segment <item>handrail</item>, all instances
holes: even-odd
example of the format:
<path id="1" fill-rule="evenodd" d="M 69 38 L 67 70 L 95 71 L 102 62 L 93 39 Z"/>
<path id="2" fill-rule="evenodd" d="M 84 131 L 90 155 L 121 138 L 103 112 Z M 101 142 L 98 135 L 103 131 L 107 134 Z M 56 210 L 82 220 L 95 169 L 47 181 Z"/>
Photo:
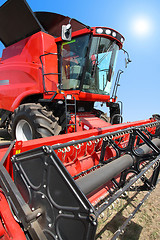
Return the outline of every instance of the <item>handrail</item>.
<path id="1" fill-rule="evenodd" d="M 121 86 L 119 85 L 120 75 L 124 72 L 120 69 L 119 69 L 117 74 L 114 86 L 112 94 L 112 98 L 111 96 L 112 99 L 116 98 L 116 97 L 118 86 Z"/>
<path id="2" fill-rule="evenodd" d="M 45 81 L 45 76 L 50 75 L 61 75 L 61 73 L 56 72 L 58 73 L 44 73 L 44 65 L 42 60 L 42 56 L 43 57 L 50 55 L 58 55 L 58 53 L 48 53 L 40 55 L 39 59 L 40 57 L 40 61 L 42 65 L 42 70 L 43 84 L 44 92 L 46 93 L 53 92 L 55 91 L 48 91 L 46 90 Z"/>

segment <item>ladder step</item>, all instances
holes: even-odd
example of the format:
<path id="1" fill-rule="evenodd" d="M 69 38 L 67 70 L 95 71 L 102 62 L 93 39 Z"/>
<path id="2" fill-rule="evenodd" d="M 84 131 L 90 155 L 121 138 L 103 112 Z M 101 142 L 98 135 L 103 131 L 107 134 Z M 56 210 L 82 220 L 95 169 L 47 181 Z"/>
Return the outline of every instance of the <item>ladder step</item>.
<path id="1" fill-rule="evenodd" d="M 69 126 L 75 126 L 75 130 L 73 131 L 77 131 L 76 116 L 76 100 L 74 96 L 73 97 L 72 99 L 67 99 L 64 95 L 65 103 L 65 108 L 66 118 L 67 119 L 67 117 L 69 117 L 73 116 L 75 120 L 75 123 L 73 124 L 68 124 L 67 121 L 66 119 L 66 121 L 66 133 L 68 132 L 67 129 Z M 69 106 L 73 106 L 74 108 L 73 113 L 69 113 L 69 108 L 68 110 Z M 72 100 L 71 104 L 70 101 L 70 100 Z"/>
<path id="2" fill-rule="evenodd" d="M 77 104 L 66 104 L 66 106 L 75 106 Z"/>

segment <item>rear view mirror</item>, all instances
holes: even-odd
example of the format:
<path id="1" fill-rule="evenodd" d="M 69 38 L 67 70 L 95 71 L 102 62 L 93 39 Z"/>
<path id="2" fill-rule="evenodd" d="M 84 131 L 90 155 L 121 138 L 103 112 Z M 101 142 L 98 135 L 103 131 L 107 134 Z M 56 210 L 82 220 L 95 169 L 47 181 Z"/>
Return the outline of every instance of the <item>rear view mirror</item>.
<path id="1" fill-rule="evenodd" d="M 62 25 L 62 36 L 61 34 L 62 40 L 68 41 L 71 41 L 72 36 L 71 38 L 72 32 L 71 24 L 70 23 L 66 25 Z"/>
<path id="2" fill-rule="evenodd" d="M 129 55 L 127 51 L 123 49 L 121 49 L 127 56 L 125 59 L 125 68 L 127 68 L 127 65 L 131 62 L 132 62 L 130 58 L 129 59 Z"/>

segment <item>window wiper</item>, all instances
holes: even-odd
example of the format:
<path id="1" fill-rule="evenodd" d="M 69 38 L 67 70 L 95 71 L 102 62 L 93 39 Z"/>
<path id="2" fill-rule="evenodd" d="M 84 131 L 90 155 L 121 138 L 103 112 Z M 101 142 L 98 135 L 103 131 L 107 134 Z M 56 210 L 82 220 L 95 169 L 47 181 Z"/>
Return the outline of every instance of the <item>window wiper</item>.
<path id="1" fill-rule="evenodd" d="M 115 40 L 111 45 L 106 52 L 106 54 L 102 56 L 100 60 L 98 61 L 97 65 L 98 65 L 105 59 L 109 52 L 109 50 L 110 52 L 112 48 L 115 43 Z"/>
<path id="2" fill-rule="evenodd" d="M 92 76 L 95 77 L 95 73 L 98 65 L 105 59 L 109 52 L 112 48 L 115 43 L 115 41 L 114 41 L 107 50 L 105 56 L 104 54 L 98 62 L 98 48 L 97 49 L 97 54 L 96 52 L 97 55 L 94 66 L 93 67 L 93 71 Z M 99 41 L 98 47 L 99 47 L 100 42 Z"/>
<path id="3" fill-rule="evenodd" d="M 98 49 L 100 44 L 101 38 L 99 38 L 97 43 L 96 50 L 95 54 L 96 54 L 95 64 L 93 65 L 92 70 L 91 76 L 94 78 L 95 77 L 95 73 L 98 63 Z"/>

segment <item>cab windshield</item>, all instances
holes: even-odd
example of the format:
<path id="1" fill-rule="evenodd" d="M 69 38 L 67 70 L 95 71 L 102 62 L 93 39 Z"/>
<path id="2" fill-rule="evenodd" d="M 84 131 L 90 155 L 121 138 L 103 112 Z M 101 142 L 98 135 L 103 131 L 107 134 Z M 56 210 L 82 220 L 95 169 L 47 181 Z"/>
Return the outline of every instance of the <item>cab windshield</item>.
<path id="1" fill-rule="evenodd" d="M 102 94 L 110 94 L 112 81 L 115 69 L 115 65 L 119 48 L 117 44 L 114 42 L 106 38 L 100 37 L 94 37 L 92 41 L 92 43 L 87 63 L 87 67 L 83 84 L 83 91 L 88 92 Z"/>
<path id="2" fill-rule="evenodd" d="M 119 48 L 116 43 L 106 38 L 100 37 L 93 37 L 91 41 L 91 47 L 88 53 L 88 50 L 90 35 L 83 35 L 71 40 L 70 42 L 65 42 L 61 44 L 62 68 L 62 89 L 67 90 L 73 90 L 80 89 L 85 92 L 100 94 L 110 94 L 112 81 L 115 68 L 115 64 Z"/>

